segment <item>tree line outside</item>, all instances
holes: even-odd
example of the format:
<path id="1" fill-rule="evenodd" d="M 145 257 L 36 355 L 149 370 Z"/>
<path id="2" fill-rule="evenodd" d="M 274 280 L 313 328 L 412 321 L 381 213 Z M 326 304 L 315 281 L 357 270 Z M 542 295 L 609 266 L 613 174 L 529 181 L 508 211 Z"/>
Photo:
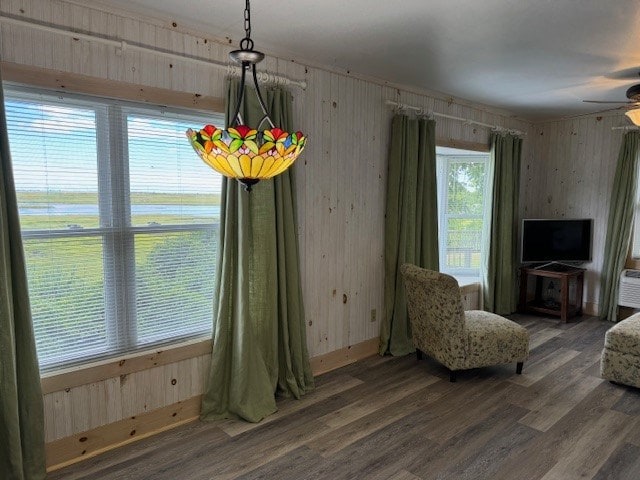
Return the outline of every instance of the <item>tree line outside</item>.
<path id="1" fill-rule="evenodd" d="M 462 161 L 449 162 L 446 170 L 447 212 L 446 231 L 440 233 L 446 235 L 446 262 L 448 268 L 469 268 L 478 269 L 481 265 L 481 246 L 483 227 L 483 217 L 485 204 L 486 178 L 486 162 Z"/>
<path id="2" fill-rule="evenodd" d="M 42 206 L 43 214 L 21 215 L 31 305 L 37 344 L 41 364 L 55 363 L 58 359 L 90 352 L 98 353 L 113 346 L 107 344 L 107 310 L 108 290 L 105 286 L 105 270 L 114 260 L 105 247 L 105 236 L 89 233 L 100 224 L 97 215 L 52 215 L 45 212 L 48 204 L 64 205 L 97 204 L 97 194 L 90 192 L 18 192 L 20 207 Z M 213 288 L 218 235 L 218 218 L 177 215 L 173 213 L 158 213 L 136 217 L 136 224 L 158 226 L 200 223 L 212 225 L 210 229 L 178 232 L 133 233 L 135 260 L 135 300 L 137 335 L 139 343 L 152 343 L 163 337 L 211 328 Z M 167 212 L 174 210 L 171 206 L 210 205 L 217 211 L 219 195 L 132 193 L 132 202 L 167 206 Z M 69 230 L 70 234 L 47 236 L 46 231 Z M 30 231 L 39 231 L 43 236 L 29 236 Z M 82 230 L 88 230 L 86 237 Z"/>

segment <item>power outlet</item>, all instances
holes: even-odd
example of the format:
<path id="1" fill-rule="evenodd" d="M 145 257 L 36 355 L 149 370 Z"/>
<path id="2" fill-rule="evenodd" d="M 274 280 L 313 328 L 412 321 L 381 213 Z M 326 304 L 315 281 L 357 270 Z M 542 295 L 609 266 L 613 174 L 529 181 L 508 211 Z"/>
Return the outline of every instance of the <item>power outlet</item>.
<path id="1" fill-rule="evenodd" d="M 377 312 L 376 308 L 371 310 L 370 321 L 373 322 L 371 323 L 376 322 Z"/>

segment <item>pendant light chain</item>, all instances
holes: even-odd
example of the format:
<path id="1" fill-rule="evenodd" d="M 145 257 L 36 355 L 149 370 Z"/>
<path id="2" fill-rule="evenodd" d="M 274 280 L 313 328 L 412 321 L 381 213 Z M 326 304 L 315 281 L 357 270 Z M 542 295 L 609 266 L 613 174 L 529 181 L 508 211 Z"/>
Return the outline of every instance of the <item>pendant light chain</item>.
<path id="1" fill-rule="evenodd" d="M 246 0 L 246 5 L 244 13 L 244 27 L 246 35 L 246 38 L 250 38 L 251 34 L 251 30 L 250 9 L 250 4 L 249 0 Z"/>
<path id="2" fill-rule="evenodd" d="M 245 8 L 244 13 L 244 21 L 245 39 L 241 40 L 240 45 L 241 49 L 246 50 L 253 50 L 254 43 L 251 39 L 251 29 L 250 6 L 250 1 L 246 0 Z"/>

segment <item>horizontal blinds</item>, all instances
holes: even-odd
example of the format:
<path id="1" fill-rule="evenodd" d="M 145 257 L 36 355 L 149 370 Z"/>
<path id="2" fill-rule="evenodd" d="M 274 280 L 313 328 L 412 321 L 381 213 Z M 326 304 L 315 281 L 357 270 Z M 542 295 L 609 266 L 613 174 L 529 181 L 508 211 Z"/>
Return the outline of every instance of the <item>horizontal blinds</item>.
<path id="1" fill-rule="evenodd" d="M 54 99 L 47 100 L 41 95 L 34 95 L 27 98 L 16 98 L 8 94 L 6 100 L 6 114 L 12 161 L 23 229 L 38 230 L 85 228 L 98 227 L 98 168 L 96 132 L 99 109 L 77 105 L 72 107 L 63 105 Z"/>
<path id="2" fill-rule="evenodd" d="M 127 128 L 131 199 L 132 225 L 210 223 L 219 219 L 219 196 L 221 185 L 221 176 L 212 174 L 211 168 L 198 159 L 186 138 L 185 131 L 189 128 L 202 127 L 192 121 L 177 119 L 168 119 L 131 113 L 127 117 Z M 223 124 L 223 119 L 218 118 L 218 125 Z"/>
<path id="3" fill-rule="evenodd" d="M 135 245 L 136 271 L 135 278 L 137 337 L 139 343 L 150 344 L 178 335 L 186 337 L 210 330 L 212 322 L 214 277 L 217 252 L 216 247 L 218 230 L 217 226 L 203 230 L 157 234 L 135 234 Z"/>
<path id="4" fill-rule="evenodd" d="M 199 128 L 205 123 L 223 124 L 220 113 L 209 117 L 140 105 L 119 103 L 88 97 L 59 97 L 40 92 L 6 89 L 5 98 L 9 136 L 26 258 L 30 295 L 39 361 L 43 370 L 102 358 L 196 336 L 210 334 L 212 325 L 213 291 L 217 250 L 221 177 L 205 165 L 192 150 L 185 136 L 186 128 Z"/>
<path id="5" fill-rule="evenodd" d="M 103 249 L 103 242 L 101 237 L 65 237 L 60 238 L 47 238 L 27 239 L 23 242 L 26 260 L 30 299 L 38 354 L 41 364 L 65 363 L 81 357 L 106 354 L 109 349 L 107 338 L 107 330 L 104 292 Z"/>
<path id="6" fill-rule="evenodd" d="M 632 258 L 636 259 L 640 259 L 640 188 L 638 188 L 636 194 L 634 212 L 634 216 L 632 244 Z"/>
<path id="7" fill-rule="evenodd" d="M 489 191 L 486 173 L 489 155 L 466 151 L 454 152 L 455 149 L 447 149 L 453 153 L 437 155 L 438 170 L 438 207 L 440 234 L 440 267 L 442 271 L 458 276 L 467 276 L 478 277 L 480 272 L 485 210 L 488 203 L 487 198 Z"/>

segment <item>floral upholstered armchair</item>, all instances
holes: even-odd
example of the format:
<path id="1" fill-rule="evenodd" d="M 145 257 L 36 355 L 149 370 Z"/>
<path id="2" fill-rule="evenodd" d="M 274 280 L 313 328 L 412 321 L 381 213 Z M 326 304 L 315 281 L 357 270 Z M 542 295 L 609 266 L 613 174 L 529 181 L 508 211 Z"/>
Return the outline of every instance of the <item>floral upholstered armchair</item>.
<path id="1" fill-rule="evenodd" d="M 526 329 L 514 322 L 495 314 L 478 310 L 464 311 L 458 282 L 451 276 L 404 263 L 400 268 L 405 284 L 406 295 L 414 345 L 419 360 L 423 353 L 433 358 L 448 368 L 450 372 L 450 381 L 456 381 L 456 371 L 508 363 L 517 362 L 516 372 L 520 374 L 529 352 L 529 335 Z"/>

